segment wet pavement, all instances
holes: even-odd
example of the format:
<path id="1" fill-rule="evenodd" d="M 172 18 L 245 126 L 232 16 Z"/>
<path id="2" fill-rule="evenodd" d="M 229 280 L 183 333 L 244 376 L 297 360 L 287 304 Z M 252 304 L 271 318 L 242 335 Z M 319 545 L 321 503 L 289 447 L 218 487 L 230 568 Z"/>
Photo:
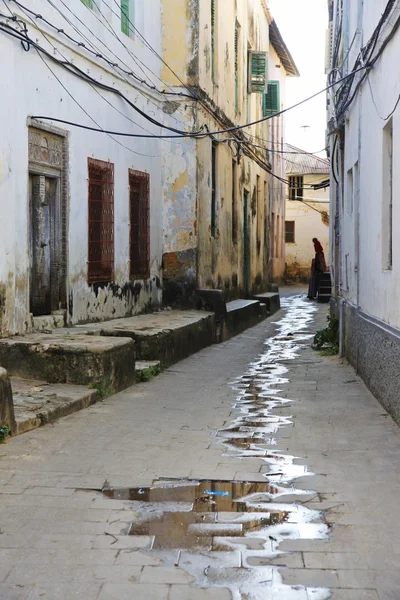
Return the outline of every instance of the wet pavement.
<path id="1" fill-rule="evenodd" d="M 337 358 L 323 358 L 309 348 L 314 332 L 325 324 L 326 310 L 296 294 L 282 299 L 283 310 L 268 321 L 221 345 L 211 347 L 178 364 L 148 384 L 136 386 L 86 410 L 14 439 L 0 449 L 0 598 L 13 599 L 164 600 L 400 600 L 400 525 L 397 518 L 400 487 L 400 431 L 346 363 Z"/>
<path id="2" fill-rule="evenodd" d="M 279 442 L 273 437 L 280 429 L 293 426 L 292 417 L 276 415 L 280 408 L 290 406 L 293 401 L 280 395 L 283 386 L 288 383 L 289 361 L 298 357 L 303 347 L 310 344 L 313 335 L 306 331 L 316 307 L 308 304 L 300 297 L 282 301 L 287 313 L 278 323 L 275 335 L 266 340 L 265 349 L 243 374 L 233 380 L 230 385 L 237 395 L 234 406 L 239 415 L 216 434 L 226 448 L 225 455 L 249 461 L 262 460 L 266 463 L 265 483 L 257 482 L 202 481 L 156 482 L 154 486 L 122 489 L 104 489 L 104 494 L 109 498 L 130 500 L 138 516 L 129 529 L 129 536 L 151 536 L 151 551 L 167 565 L 183 568 L 191 574 L 199 586 L 221 586 L 230 590 L 233 600 L 256 600 L 260 598 L 274 598 L 326 600 L 331 595 L 328 589 L 283 585 L 278 566 L 271 566 L 270 561 L 279 555 L 279 545 L 284 540 L 327 539 L 329 531 L 322 511 L 312 510 L 301 503 L 305 496 L 313 497 L 317 492 L 296 489 L 295 478 L 311 475 L 306 465 L 295 464 L 296 457 L 271 448 Z M 290 502 L 284 501 L 290 495 Z"/>

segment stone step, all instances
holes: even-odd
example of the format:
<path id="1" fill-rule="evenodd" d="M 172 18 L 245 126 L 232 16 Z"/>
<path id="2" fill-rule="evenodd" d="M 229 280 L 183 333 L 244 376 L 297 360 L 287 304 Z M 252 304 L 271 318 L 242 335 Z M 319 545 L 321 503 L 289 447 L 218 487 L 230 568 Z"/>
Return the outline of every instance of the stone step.
<path id="1" fill-rule="evenodd" d="M 102 398 L 104 390 L 89 389 L 84 386 L 65 384 L 52 384 L 39 380 L 29 380 L 17 378 L 11 378 L 13 394 L 14 409 L 16 425 L 14 433 L 18 435 L 59 419 L 89 406 Z"/>
<path id="2" fill-rule="evenodd" d="M 206 311 L 184 310 L 168 310 L 154 313 L 79 326 L 68 330 L 70 332 L 79 331 L 84 334 L 88 334 L 100 336 L 128 337 L 135 341 L 136 355 L 137 360 L 156 360 L 161 362 L 163 366 L 168 366 L 214 343 L 215 339 L 215 314 Z"/>
<path id="3" fill-rule="evenodd" d="M 137 382 L 141 382 L 148 381 L 162 372 L 162 366 L 160 361 L 136 361 L 135 365 L 136 377 Z"/>
<path id="4" fill-rule="evenodd" d="M 252 298 L 262 303 L 266 304 L 268 313 L 271 315 L 278 311 L 280 308 L 280 297 L 278 292 L 269 292 L 265 293 L 259 294 L 253 296 Z"/>
<path id="5" fill-rule="evenodd" d="M 319 286 L 318 292 L 321 294 L 331 294 L 331 286 L 325 285 L 323 286 Z"/>
<path id="6" fill-rule="evenodd" d="M 55 312 L 50 315 L 32 317 L 32 328 L 33 332 L 38 333 L 47 333 L 51 332 L 54 328 L 65 328 L 65 310 Z"/>
<path id="7" fill-rule="evenodd" d="M 242 332 L 246 329 L 255 325 L 267 317 L 267 305 L 256 300 L 240 299 L 242 300 L 235 300 L 227 303 L 226 306 L 227 313 L 223 333 L 223 341 Z"/>
<path id="8" fill-rule="evenodd" d="M 29 379 L 38 379 L 51 383 L 67 383 L 87 386 L 96 385 L 105 390 L 110 394 L 126 388 L 135 383 L 135 345 L 130 337 L 120 337 L 112 338 L 100 336 L 89 336 L 76 330 L 72 333 L 59 329 L 50 334 L 33 334 L 9 338 L 0 339 L 0 364 L 6 368 L 10 376 L 14 376 Z"/>
<path id="9" fill-rule="evenodd" d="M 331 298 L 331 293 L 327 294 L 320 294 L 319 292 L 317 299 L 318 302 L 321 303 L 329 303 Z"/>

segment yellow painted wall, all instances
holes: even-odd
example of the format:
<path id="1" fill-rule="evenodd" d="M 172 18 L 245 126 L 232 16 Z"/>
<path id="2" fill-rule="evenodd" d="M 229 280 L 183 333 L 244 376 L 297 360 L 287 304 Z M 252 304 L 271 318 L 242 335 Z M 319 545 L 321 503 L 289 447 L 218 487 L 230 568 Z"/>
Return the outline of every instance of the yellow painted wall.
<path id="1" fill-rule="evenodd" d="M 242 154 L 238 157 L 238 146 L 227 141 L 231 134 L 215 135 L 217 142 L 216 217 L 215 236 L 211 230 L 211 137 L 171 145 L 164 155 L 164 163 L 171 164 L 165 188 L 165 227 L 168 231 L 168 242 L 165 248 L 168 261 L 178 273 L 176 263 L 185 264 L 185 272 L 195 271 L 197 287 L 222 288 L 228 297 L 240 297 L 248 287 L 249 291 L 266 291 L 268 282 L 270 233 L 270 175 L 254 159 Z M 212 66 L 211 39 L 211 0 L 163 0 L 163 43 L 165 60 L 186 84 L 195 86 L 195 93 L 202 97 L 202 102 L 180 101 L 180 109 L 190 114 L 185 125 L 197 129 L 206 126 L 210 132 L 226 128 L 227 124 L 243 124 L 262 118 L 262 93 L 247 94 L 247 59 L 249 50 L 269 51 L 269 26 L 263 0 L 216 0 L 214 70 Z M 248 193 L 248 224 L 250 239 L 250 273 L 248 286 L 244 280 L 244 192 Z M 250 140 L 267 148 L 270 138 L 270 123 L 265 122 L 245 130 Z M 232 234 L 233 209 L 232 178 L 232 160 L 237 162 L 236 203 L 237 240 Z M 184 208 L 191 217 L 183 236 L 180 225 L 184 215 L 174 213 L 175 195 L 184 198 Z M 280 260 L 284 269 L 283 247 L 284 201 L 279 194 L 272 199 L 280 210 L 282 250 Z M 235 102 L 235 27 L 238 31 L 238 106 Z M 165 67 L 163 77 L 169 85 L 181 85 Z M 186 153 L 196 145 L 196 175 L 193 174 L 193 162 Z M 268 162 L 266 150 L 252 149 L 264 163 Z M 179 170 L 172 163 L 178 157 Z M 286 74 L 282 66 L 281 76 L 284 81 Z M 277 61 L 275 55 L 272 59 L 275 66 Z M 192 170 L 187 178 L 186 169 Z M 189 230 L 193 222 L 193 233 Z"/>

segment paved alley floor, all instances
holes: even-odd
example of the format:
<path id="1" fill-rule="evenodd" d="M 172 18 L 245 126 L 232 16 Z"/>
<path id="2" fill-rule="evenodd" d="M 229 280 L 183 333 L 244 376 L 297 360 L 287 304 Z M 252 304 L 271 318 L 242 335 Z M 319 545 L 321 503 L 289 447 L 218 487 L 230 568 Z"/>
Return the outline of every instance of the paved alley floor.
<path id="1" fill-rule="evenodd" d="M 309 347 L 316 330 L 325 326 L 327 310 L 297 294 L 282 299 L 283 308 L 277 315 L 224 344 L 213 346 L 173 366 L 151 382 L 137 385 L 97 405 L 0 445 L 0 598 L 6 600 L 129 600 L 400 600 L 400 430 L 343 359 L 320 356 Z"/>

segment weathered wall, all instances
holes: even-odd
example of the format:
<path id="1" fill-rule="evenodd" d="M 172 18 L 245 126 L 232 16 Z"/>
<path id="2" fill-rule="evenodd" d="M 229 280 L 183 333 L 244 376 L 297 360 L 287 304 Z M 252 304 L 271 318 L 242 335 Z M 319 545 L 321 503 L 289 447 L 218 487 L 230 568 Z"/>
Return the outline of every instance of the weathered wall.
<path id="1" fill-rule="evenodd" d="M 7 426 L 11 431 L 15 431 L 15 425 L 16 427 L 12 392 L 11 383 L 6 370 L 0 366 L 0 426 Z"/>
<path id="2" fill-rule="evenodd" d="M 342 311 L 343 343 L 343 353 L 387 411 L 391 414 L 398 424 L 400 424 L 400 359 L 400 331 L 385 324 L 367 315 L 348 302 L 344 301 Z M 340 309 L 336 308 L 337 315 Z"/>
<path id="3" fill-rule="evenodd" d="M 314 257 L 312 238 L 316 236 L 323 246 L 327 265 L 329 265 L 329 222 L 318 211 L 325 211 L 329 214 L 329 192 L 325 190 L 313 190 L 305 187 L 304 192 L 305 202 L 286 200 L 286 221 L 295 221 L 295 243 L 285 243 L 286 276 L 290 279 L 300 279 L 305 280 L 309 278 L 311 262 Z M 324 175 L 304 175 L 304 185 L 316 184 L 328 178 L 328 173 Z M 291 176 L 289 170 L 287 176 Z"/>
<path id="4" fill-rule="evenodd" d="M 163 256 L 165 297 L 180 301 L 188 300 L 196 287 L 223 288 L 227 298 L 239 297 L 247 291 L 267 289 L 268 261 L 266 227 L 268 223 L 268 196 L 269 174 L 250 159 L 242 155 L 236 167 L 236 205 L 233 210 L 233 193 L 232 160 L 237 160 L 237 146 L 225 142 L 217 144 L 217 161 L 215 199 L 215 233 L 211 229 L 211 200 L 212 192 L 211 153 L 212 143 L 210 137 L 197 141 L 171 142 L 164 158 L 164 252 Z M 262 94 L 247 94 L 247 53 L 249 49 L 268 50 L 268 21 L 260 0 L 249 0 L 245 2 L 216 2 L 214 69 L 212 65 L 211 40 L 211 1 L 185 0 L 165 0 L 163 4 L 163 48 L 165 61 L 172 66 L 179 79 L 165 69 L 162 74 L 171 85 L 181 85 L 180 80 L 196 86 L 193 94 L 202 96 L 203 104 L 187 101 L 185 128 L 197 129 L 206 126 L 210 132 L 222 129 L 232 123 L 244 123 L 262 117 Z M 244 280 L 244 192 L 249 195 L 247 216 L 250 244 L 248 285 Z M 238 107 L 235 106 L 235 68 L 234 35 L 236 24 L 239 28 L 239 82 Z M 268 136 L 268 125 L 262 124 L 245 131 L 253 135 L 257 134 L 265 141 Z M 236 220 L 236 233 L 232 234 L 234 215 Z M 257 203 L 257 175 L 259 179 L 259 198 Z M 227 135 L 214 138 L 222 141 Z M 265 161 L 265 152 L 260 154 Z"/>
<path id="5" fill-rule="evenodd" d="M 69 318 L 72 323 L 123 316 L 140 311 L 150 303 L 157 304 L 161 298 L 162 229 L 162 163 L 163 147 L 161 141 L 118 138 L 61 125 L 68 136 L 68 170 L 67 219 L 69 224 L 67 293 Z M 53 62 L 50 66 L 69 91 L 71 96 L 60 85 L 33 49 L 25 53 L 18 41 L 2 34 L 0 38 L 0 52 L 9 59 L 0 63 L 0 79 L 8 82 L 7 94 L 3 96 L 0 118 L 0 226 L 3 250 L 0 256 L 0 322 L 2 335 L 25 332 L 29 325 L 28 157 L 28 137 L 27 116 L 37 114 L 48 115 L 97 127 L 75 102 L 80 103 L 100 127 L 118 131 L 159 133 L 156 128 L 113 94 L 101 91 L 103 98 L 86 83 L 72 76 Z M 114 206 L 115 236 L 115 281 L 110 285 L 98 287 L 87 285 L 88 235 L 88 184 L 87 157 L 113 162 L 115 166 Z M 53 43 L 57 48 L 59 58 L 65 57 L 95 78 L 122 90 L 135 105 L 162 121 L 168 107 L 160 96 L 143 88 L 131 77 L 123 76 L 40 22 L 50 42 L 28 21 L 28 32 L 54 55 Z M 151 277 L 147 281 L 131 282 L 129 276 L 129 199 L 128 168 L 148 172 L 150 176 Z M 80 0 L 71 0 L 70 5 L 77 18 L 71 18 L 76 26 L 93 40 L 95 35 L 109 47 L 108 55 L 120 64 L 132 61 L 118 41 L 105 27 L 102 16 L 86 8 Z M 159 4 L 153 2 L 138 8 L 141 30 L 153 47 L 161 51 L 160 36 L 161 26 Z M 123 43 L 156 74 L 161 72 L 160 61 L 137 40 L 121 34 Z M 77 39 L 81 39 L 56 10 L 46 5 L 45 17 Z M 105 6 L 104 17 L 116 32 L 120 32 L 120 20 Z M 44 14 L 43 3 L 33 0 L 30 9 Z M 78 19 L 87 24 L 87 31 Z M 161 83 L 154 77 L 155 84 Z"/>

